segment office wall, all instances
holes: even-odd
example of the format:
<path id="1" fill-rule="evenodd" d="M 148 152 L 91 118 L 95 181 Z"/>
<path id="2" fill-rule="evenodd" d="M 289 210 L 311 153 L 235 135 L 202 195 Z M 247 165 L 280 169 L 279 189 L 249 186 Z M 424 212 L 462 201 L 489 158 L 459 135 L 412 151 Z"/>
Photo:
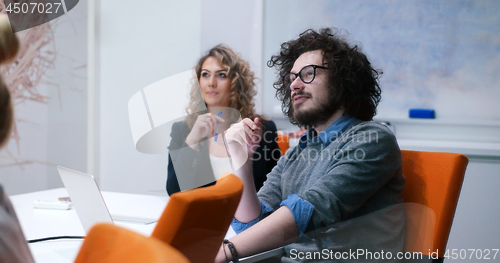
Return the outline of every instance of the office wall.
<path id="1" fill-rule="evenodd" d="M 96 42 L 98 71 L 96 87 L 98 102 L 96 120 L 100 134 L 96 140 L 95 173 L 102 189 L 111 191 L 152 194 L 164 194 L 165 190 L 167 159 L 167 155 L 152 155 L 140 153 L 135 149 L 128 117 L 128 100 L 137 92 L 148 85 L 172 75 L 191 69 L 200 54 L 200 1 L 145 1 L 137 2 L 112 0 L 97 2 Z"/>
<path id="2" fill-rule="evenodd" d="M 448 243 L 447 248 L 452 249 L 488 249 L 492 252 L 491 259 L 493 259 L 493 253 L 492 249 L 496 249 L 500 248 L 500 229 L 498 226 L 498 218 L 500 218 L 500 207 L 498 203 L 500 199 L 500 193 L 497 189 L 500 182 L 500 178 L 499 174 L 500 168 L 500 162 L 495 162 L 480 160 L 472 158 L 469 163 L 460 196 Z M 478 262 L 478 260 L 466 261 L 469 262 Z M 464 262 L 463 260 L 457 259 L 456 261 Z M 496 259 L 498 261 L 498 254 Z"/>
<path id="3" fill-rule="evenodd" d="M 23 47 L 16 62 L 9 65 L 2 65 L 2 69 L 10 68 L 17 69 L 16 73 L 3 71 L 4 79 L 10 87 L 15 111 L 15 130 L 7 146 L 0 151 L 0 182 L 9 194 L 17 194 L 61 187 L 62 183 L 56 169 L 57 164 L 85 171 L 87 160 L 86 156 L 87 146 L 87 44 L 87 1 L 81 1 L 74 9 L 49 23 L 15 33 L 21 39 Z M 30 52 L 24 52 L 29 48 Z"/>

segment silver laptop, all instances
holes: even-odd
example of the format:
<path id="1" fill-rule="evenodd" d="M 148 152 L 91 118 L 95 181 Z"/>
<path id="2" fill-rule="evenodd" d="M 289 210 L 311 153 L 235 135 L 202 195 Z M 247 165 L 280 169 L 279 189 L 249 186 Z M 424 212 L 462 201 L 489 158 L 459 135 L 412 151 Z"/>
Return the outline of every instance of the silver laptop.
<path id="1" fill-rule="evenodd" d="M 113 221 L 120 221 L 144 224 L 156 223 L 157 219 L 136 217 L 116 216 L 110 215 L 97 183 L 92 175 L 81 172 L 60 166 L 57 166 L 58 171 L 80 220 L 86 233 L 87 233 L 94 224 L 98 222 L 104 222 L 113 223 Z"/>

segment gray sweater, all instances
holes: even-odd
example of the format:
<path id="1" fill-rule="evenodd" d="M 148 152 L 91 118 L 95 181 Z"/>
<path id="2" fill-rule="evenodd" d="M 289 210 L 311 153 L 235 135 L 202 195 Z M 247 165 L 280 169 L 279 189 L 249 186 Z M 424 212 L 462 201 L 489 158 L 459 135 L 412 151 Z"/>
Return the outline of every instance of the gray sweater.
<path id="1" fill-rule="evenodd" d="M 306 232 L 297 243 L 287 246 L 287 256 L 281 260 L 285 262 L 299 259 L 296 252 L 328 252 L 322 249 L 334 252 L 361 249 L 372 252 L 384 250 L 401 251 L 404 243 L 404 211 L 399 204 L 403 201 L 400 195 L 406 181 L 402 173 L 400 150 L 393 134 L 383 125 L 373 122 L 363 122 L 359 121 L 340 135 L 326 147 L 321 141 L 311 142 L 302 150 L 297 146 L 289 150 L 268 175 L 268 179 L 258 193 L 259 199 L 275 210 L 280 207 L 280 203 L 292 194 L 296 194 L 313 205 L 314 209 L 308 224 Z M 324 262 L 332 262 L 330 258 Z M 320 259 L 325 259 L 323 253 Z M 383 262 L 389 262 L 386 258 Z"/>

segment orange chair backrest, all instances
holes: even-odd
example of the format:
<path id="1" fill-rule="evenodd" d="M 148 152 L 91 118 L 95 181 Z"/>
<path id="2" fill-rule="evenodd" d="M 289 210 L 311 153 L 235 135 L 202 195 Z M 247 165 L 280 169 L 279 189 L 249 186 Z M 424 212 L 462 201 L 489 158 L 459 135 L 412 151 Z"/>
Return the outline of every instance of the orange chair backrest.
<path id="1" fill-rule="evenodd" d="M 278 145 L 281 151 L 282 155 L 286 155 L 285 154 L 289 147 L 289 137 L 288 135 L 280 134 L 278 132 L 277 141 Z"/>
<path id="2" fill-rule="evenodd" d="M 192 262 L 213 262 L 233 218 L 237 207 L 239 203 L 243 189 L 243 184 L 239 178 L 232 174 L 224 174 L 215 185 L 206 187 L 198 188 L 172 194 L 169 201 L 151 236 L 161 240 L 169 244 L 181 252 Z"/>
<path id="3" fill-rule="evenodd" d="M 183 263 L 189 263 L 188 259 L 181 253 L 167 244 L 154 238 L 144 236 L 135 232 L 107 223 L 99 223 L 92 227 L 85 239 L 76 258 L 75 263 L 141 263 L 145 262 L 152 263 L 176 262 Z"/>
<path id="4" fill-rule="evenodd" d="M 437 251 L 440 258 L 444 257 L 445 250 L 463 181 L 468 162 L 468 158 L 464 155 L 453 153 L 427 152 L 402 150 L 402 163 L 403 173 L 406 178 L 406 184 L 402 193 L 405 203 L 415 203 L 427 208 L 430 212 L 420 209 L 420 213 L 407 213 L 408 220 L 412 221 L 411 214 L 418 217 L 416 221 L 413 217 L 413 222 L 421 225 L 422 229 L 413 229 L 407 226 L 407 242 L 405 246 L 407 251 L 412 252 L 421 252 L 425 255 L 429 255 L 429 248 L 431 253 Z M 430 242 L 419 241 L 415 236 L 422 235 L 431 230 L 431 238 Z M 413 230 L 413 234 L 408 232 Z M 430 229 L 429 226 L 435 226 Z"/>

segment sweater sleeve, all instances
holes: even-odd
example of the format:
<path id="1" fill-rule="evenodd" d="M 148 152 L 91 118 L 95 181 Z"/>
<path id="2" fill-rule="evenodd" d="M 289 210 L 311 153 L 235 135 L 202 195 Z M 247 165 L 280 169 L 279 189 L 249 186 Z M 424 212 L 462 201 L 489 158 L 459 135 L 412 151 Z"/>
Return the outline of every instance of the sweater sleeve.
<path id="1" fill-rule="evenodd" d="M 340 138 L 341 142 L 332 156 L 333 160 L 327 168 L 325 173 L 310 187 L 300 196 L 315 206 L 308 226 L 308 230 L 316 229 L 378 210 L 384 207 L 400 202 L 400 194 L 404 184 L 404 178 L 401 171 L 401 154 L 394 136 L 383 127 L 361 125 L 361 127 L 355 130 L 350 134 Z"/>
<path id="2" fill-rule="evenodd" d="M 306 200 L 301 198 L 297 194 L 292 194 L 285 200 L 280 203 L 280 206 L 286 206 L 291 211 L 294 218 L 295 223 L 300 231 L 300 235 L 303 235 L 306 231 L 309 222 L 314 208 L 314 206 Z"/>
<path id="3" fill-rule="evenodd" d="M 267 179 L 264 183 L 263 187 L 257 193 L 260 200 L 270 206 L 273 210 L 277 210 L 280 206 L 280 202 L 284 200 L 282 194 L 282 186 L 281 182 L 282 176 L 287 176 L 282 174 L 284 168 L 287 164 L 291 155 L 295 151 L 287 151 L 286 155 L 279 159 L 276 165 L 267 176 Z"/>
<path id="4" fill-rule="evenodd" d="M 261 200 L 261 212 L 258 218 L 255 219 L 250 222 L 246 223 L 243 223 L 234 218 L 233 219 L 231 223 L 231 225 L 234 231 L 238 234 L 242 232 L 250 227 L 254 225 L 271 213 L 275 211 L 271 208 L 265 203 L 264 204 Z"/>

